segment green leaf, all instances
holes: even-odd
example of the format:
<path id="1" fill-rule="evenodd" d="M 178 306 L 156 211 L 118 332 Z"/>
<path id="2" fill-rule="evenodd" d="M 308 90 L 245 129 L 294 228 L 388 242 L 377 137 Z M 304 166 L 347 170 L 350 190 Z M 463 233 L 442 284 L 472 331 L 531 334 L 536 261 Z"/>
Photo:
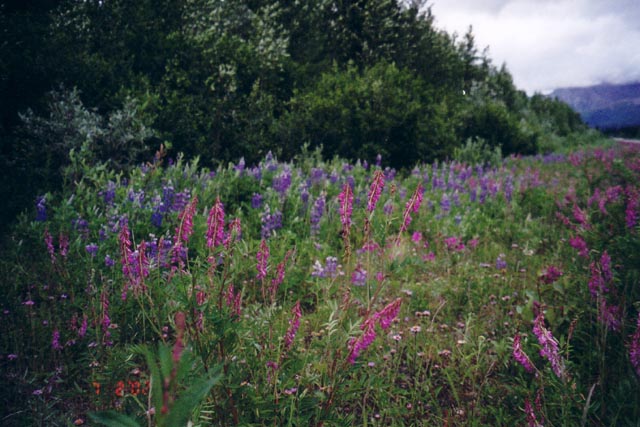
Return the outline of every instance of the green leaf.
<path id="1" fill-rule="evenodd" d="M 113 411 L 104 411 L 100 412 L 94 412 L 88 414 L 89 418 L 94 422 L 100 424 L 110 427 L 140 427 L 140 425 L 133 419 L 123 414 Z"/>
<path id="2" fill-rule="evenodd" d="M 211 377 L 199 380 L 195 383 L 178 398 L 164 421 L 164 425 L 177 427 L 186 425 L 195 407 L 199 405 L 203 398 L 207 395 L 211 388 L 221 380 L 222 376 L 219 367 Z"/>

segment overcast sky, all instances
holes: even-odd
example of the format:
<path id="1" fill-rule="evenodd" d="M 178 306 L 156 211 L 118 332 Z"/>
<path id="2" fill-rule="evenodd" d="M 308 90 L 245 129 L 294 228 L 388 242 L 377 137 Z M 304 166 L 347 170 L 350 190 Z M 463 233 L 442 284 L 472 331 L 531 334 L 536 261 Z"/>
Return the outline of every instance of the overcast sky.
<path id="1" fill-rule="evenodd" d="M 526 90 L 530 94 L 537 92 L 547 93 L 558 87 L 587 86 L 604 82 L 619 83 L 640 81 L 640 0 L 431 0 L 426 4 L 431 5 L 437 27 L 463 35 L 471 24 L 478 48 L 490 47 L 488 55 L 496 66 L 506 63 L 518 88 Z"/>

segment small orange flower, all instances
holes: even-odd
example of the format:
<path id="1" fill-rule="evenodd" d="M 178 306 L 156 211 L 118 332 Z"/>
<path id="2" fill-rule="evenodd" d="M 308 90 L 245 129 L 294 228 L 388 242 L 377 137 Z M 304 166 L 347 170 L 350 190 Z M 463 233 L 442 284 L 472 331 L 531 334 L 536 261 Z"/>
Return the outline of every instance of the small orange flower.
<path id="1" fill-rule="evenodd" d="M 129 391 L 131 395 L 136 396 L 140 393 L 141 389 L 141 385 L 139 381 L 134 381 L 128 380 L 129 390 Z"/>
<path id="2" fill-rule="evenodd" d="M 124 395 L 124 391 L 125 387 L 124 381 L 120 380 L 122 381 L 118 381 L 115 391 L 116 396 L 121 397 L 125 396 Z"/>
<path id="3" fill-rule="evenodd" d="M 100 395 L 100 387 L 101 387 L 100 383 L 96 382 L 92 382 L 93 388 L 94 386 L 95 393 L 96 395 Z"/>

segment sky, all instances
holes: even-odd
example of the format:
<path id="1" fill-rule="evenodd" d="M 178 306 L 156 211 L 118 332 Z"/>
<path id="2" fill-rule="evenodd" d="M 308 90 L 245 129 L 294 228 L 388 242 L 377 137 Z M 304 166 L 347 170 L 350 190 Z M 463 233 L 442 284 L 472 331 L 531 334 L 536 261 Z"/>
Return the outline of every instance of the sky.
<path id="1" fill-rule="evenodd" d="M 640 81 L 640 0 L 431 0 L 427 2 L 436 18 L 436 26 L 450 33 L 457 32 L 461 37 L 471 25 L 479 51 L 489 46 L 488 56 L 497 67 L 505 63 L 514 80 L 515 86 L 531 95 L 536 92 L 549 93 L 555 88 L 588 86 L 603 83 L 623 83 Z"/>

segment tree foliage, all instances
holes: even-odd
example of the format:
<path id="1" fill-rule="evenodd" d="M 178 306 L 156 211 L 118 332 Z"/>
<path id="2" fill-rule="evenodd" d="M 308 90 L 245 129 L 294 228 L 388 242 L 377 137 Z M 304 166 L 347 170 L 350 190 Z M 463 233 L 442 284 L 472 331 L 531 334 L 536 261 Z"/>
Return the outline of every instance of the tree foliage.
<path id="1" fill-rule="evenodd" d="M 57 132 L 30 133 L 26 139 L 23 130 L 56 121 L 57 107 L 74 111 L 81 105 L 87 120 L 103 126 L 129 107 L 138 116 L 116 126 L 124 129 L 138 121 L 158 138 L 133 138 L 148 145 L 166 141 L 188 157 L 199 156 L 206 165 L 243 158 L 253 163 L 270 151 L 286 159 L 298 155 L 304 143 L 323 147 L 323 155 L 370 159 L 380 152 L 388 164 L 397 168 L 450 155 L 469 138 L 482 138 L 490 147 L 499 147 L 504 154 L 536 152 L 540 138 L 550 135 L 566 136 L 585 128 L 578 116 L 563 104 L 538 95 L 530 97 L 516 88 L 506 67 L 497 68 L 475 42 L 471 27 L 465 35 L 449 34 L 437 28 L 430 8 L 420 1 L 380 0 L 234 0 L 109 0 L 44 0 L 0 3 L 0 21 L 2 28 L 0 75 L 0 132 L 5 183 L 19 170 L 47 170 L 46 175 L 65 167 L 68 156 L 64 151 L 80 144 Z M 120 167 L 137 160 L 135 153 L 127 159 L 123 150 L 108 146 L 121 144 L 114 135 L 91 152 L 103 160 L 119 151 L 113 162 Z M 62 86 L 73 89 L 74 99 L 63 99 L 55 108 L 50 102 L 51 92 Z M 26 199 L 38 192 L 55 190 L 50 179 L 30 189 Z M 25 204 L 21 202 L 9 208 L 7 219 Z M 11 190 L 3 189 L 3 196 L 12 197 Z M 29 157 L 23 154 L 25 144 L 29 145 Z M 80 118 L 74 114 L 70 126 Z"/>

